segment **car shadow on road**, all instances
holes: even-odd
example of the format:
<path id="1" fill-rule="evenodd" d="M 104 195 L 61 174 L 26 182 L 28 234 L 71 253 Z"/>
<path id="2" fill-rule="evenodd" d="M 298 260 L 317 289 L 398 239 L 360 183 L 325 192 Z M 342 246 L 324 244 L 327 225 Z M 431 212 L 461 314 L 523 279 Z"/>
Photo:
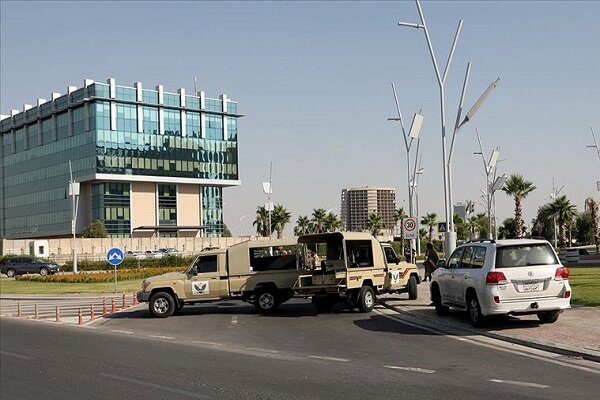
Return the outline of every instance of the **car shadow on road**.
<path id="1" fill-rule="evenodd" d="M 362 329 L 373 332 L 378 332 L 395 333 L 403 335 L 438 335 L 438 333 L 416 327 L 411 325 L 399 323 L 399 322 L 382 315 L 371 315 L 367 318 L 361 319 L 353 321 L 354 325 Z"/>

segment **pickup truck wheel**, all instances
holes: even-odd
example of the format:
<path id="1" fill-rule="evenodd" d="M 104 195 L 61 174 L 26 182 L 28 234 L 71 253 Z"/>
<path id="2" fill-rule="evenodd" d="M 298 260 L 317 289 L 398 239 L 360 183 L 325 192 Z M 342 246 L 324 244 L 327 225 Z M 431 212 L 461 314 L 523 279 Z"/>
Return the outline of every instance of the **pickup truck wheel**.
<path id="1" fill-rule="evenodd" d="M 415 277 L 416 276 L 410 276 L 408 283 L 408 295 L 410 300 L 416 300 L 418 296 L 417 281 Z"/>
<path id="2" fill-rule="evenodd" d="M 556 322 L 559 317 L 560 313 L 560 311 L 544 311 L 546 312 L 541 312 L 537 314 L 537 316 L 540 322 L 544 324 L 548 323 L 552 323 Z"/>
<path id="3" fill-rule="evenodd" d="M 274 311 L 278 306 L 277 297 L 274 290 L 267 289 L 263 291 L 258 292 L 255 296 L 255 307 L 260 311 L 266 313 Z"/>
<path id="4" fill-rule="evenodd" d="M 149 309 L 153 316 L 160 318 L 165 318 L 173 314 L 175 310 L 176 305 L 172 295 L 166 292 L 157 292 L 151 296 L 149 303 Z"/>
<path id="5" fill-rule="evenodd" d="M 363 286 L 360 290 L 358 298 L 358 306 L 360 311 L 367 313 L 371 311 L 374 307 L 376 299 L 375 294 L 373 290 L 370 286 Z"/>

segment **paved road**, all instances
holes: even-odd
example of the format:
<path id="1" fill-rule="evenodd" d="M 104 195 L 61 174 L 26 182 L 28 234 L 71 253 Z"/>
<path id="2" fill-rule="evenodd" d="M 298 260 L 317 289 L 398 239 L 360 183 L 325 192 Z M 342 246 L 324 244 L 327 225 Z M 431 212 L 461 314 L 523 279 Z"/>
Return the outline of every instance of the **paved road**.
<path id="1" fill-rule="evenodd" d="M 106 321 L 95 324 L 93 329 L 3 318 L 0 327 L 0 395 L 2 399 L 162 399 L 190 398 L 225 399 L 363 399 L 367 398 L 456 399 L 516 399 L 521 398 L 592 399 L 600 390 L 600 372 L 597 364 L 574 362 L 540 352 L 536 355 L 517 354 L 520 350 L 495 341 L 478 341 L 471 337 L 446 336 L 398 321 L 392 312 L 383 308 L 369 314 L 339 310 L 333 313 L 316 315 L 311 304 L 298 300 L 282 306 L 281 312 L 272 316 L 256 314 L 253 307 L 232 303 L 187 307 L 182 315 L 164 319 L 153 319 L 143 307 L 121 313 Z"/>

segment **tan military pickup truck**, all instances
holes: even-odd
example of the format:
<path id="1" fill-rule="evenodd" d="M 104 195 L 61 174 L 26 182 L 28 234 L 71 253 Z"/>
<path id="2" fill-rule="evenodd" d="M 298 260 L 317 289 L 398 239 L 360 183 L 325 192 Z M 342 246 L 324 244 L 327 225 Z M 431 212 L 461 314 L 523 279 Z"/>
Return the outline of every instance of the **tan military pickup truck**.
<path id="1" fill-rule="evenodd" d="M 185 304 L 216 301 L 227 299 L 238 299 L 253 303 L 260 312 L 269 312 L 275 310 L 280 304 L 290 299 L 293 295 L 292 289 L 298 277 L 296 249 L 297 238 L 275 239 L 251 240 L 239 243 L 225 249 L 215 249 L 202 252 L 186 271 L 169 273 L 145 279 L 142 284 L 142 291 L 137 293 L 138 302 L 149 302 L 149 310 L 156 317 L 167 317 L 180 311 Z"/>
<path id="2" fill-rule="evenodd" d="M 350 232 L 337 232 L 333 233 L 304 235 L 298 238 L 300 257 L 300 275 L 293 288 L 296 294 L 310 296 L 318 311 L 325 311 L 345 297 L 363 312 L 369 312 L 374 308 L 377 294 L 388 293 L 408 293 L 409 299 L 416 299 L 418 294 L 417 289 L 420 279 L 416 265 L 401 261 L 389 244 L 381 243 L 368 233 Z M 319 254 L 325 256 L 321 260 Z"/>

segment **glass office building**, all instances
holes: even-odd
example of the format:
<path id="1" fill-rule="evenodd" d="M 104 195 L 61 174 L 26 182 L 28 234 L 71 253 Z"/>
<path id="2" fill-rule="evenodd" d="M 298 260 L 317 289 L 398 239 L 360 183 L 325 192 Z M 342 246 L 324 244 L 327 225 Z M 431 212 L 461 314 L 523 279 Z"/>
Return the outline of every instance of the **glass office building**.
<path id="1" fill-rule="evenodd" d="M 36 106 L 24 105 L 22 111 L 14 110 L 0 121 L 1 142 L 0 179 L 0 238 L 60 237 L 72 235 L 72 198 L 69 194 L 70 163 L 74 181 L 80 183 L 77 218 L 75 228 L 78 234 L 93 221 L 101 219 L 112 237 L 151 236 L 220 236 L 223 231 L 223 187 L 239 185 L 237 138 L 237 103 L 222 95 L 217 99 L 206 98 L 203 91 L 188 96 L 183 88 L 168 94 L 161 85 L 146 90 L 139 81 L 131 87 L 117 85 L 113 78 L 105 84 L 86 79 L 82 88 L 69 86 L 65 95 L 53 93 L 50 101 L 39 99 Z"/>

